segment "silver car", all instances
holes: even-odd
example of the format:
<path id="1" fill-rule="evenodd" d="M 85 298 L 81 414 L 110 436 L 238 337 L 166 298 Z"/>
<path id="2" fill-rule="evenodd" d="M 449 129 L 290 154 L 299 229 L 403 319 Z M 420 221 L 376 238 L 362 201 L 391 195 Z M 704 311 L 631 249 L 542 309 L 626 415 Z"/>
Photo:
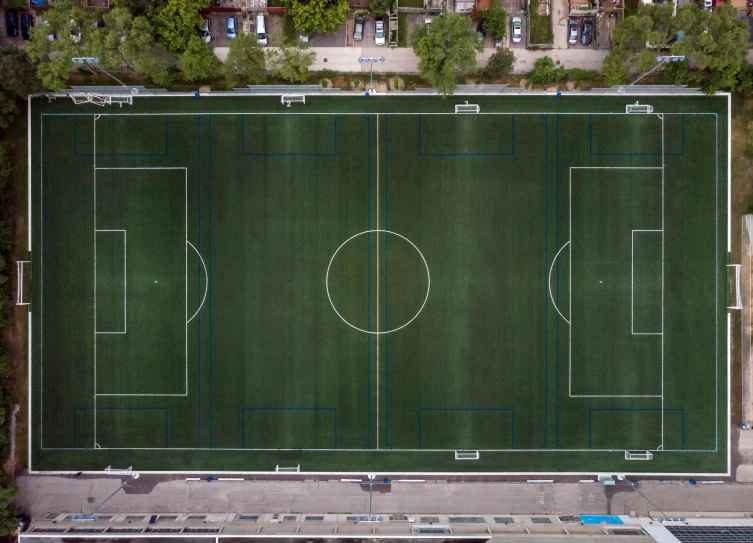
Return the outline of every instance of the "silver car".
<path id="1" fill-rule="evenodd" d="M 380 46 L 385 45 L 386 41 L 385 35 L 384 20 L 380 18 L 375 19 L 375 45 Z"/>
<path id="2" fill-rule="evenodd" d="M 365 17 L 361 15 L 355 17 L 354 40 L 356 41 L 360 41 L 363 39 L 364 25 L 365 21 Z"/>
<path id="3" fill-rule="evenodd" d="M 513 43 L 520 43 L 522 39 L 522 20 L 519 16 L 514 16 L 511 21 L 512 29 L 512 33 L 511 38 Z"/>

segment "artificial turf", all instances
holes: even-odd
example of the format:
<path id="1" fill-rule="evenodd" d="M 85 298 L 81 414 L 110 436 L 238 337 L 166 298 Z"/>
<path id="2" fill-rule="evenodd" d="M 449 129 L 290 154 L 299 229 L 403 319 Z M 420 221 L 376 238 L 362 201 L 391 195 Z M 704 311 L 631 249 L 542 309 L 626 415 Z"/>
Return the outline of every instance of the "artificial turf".
<path id="1" fill-rule="evenodd" d="M 625 105 L 636 97 L 565 97 L 463 97 L 481 105 L 481 115 L 455 115 L 452 107 L 462 99 L 313 97 L 288 109 L 277 98 L 137 98 L 122 110 L 37 101 L 32 103 L 33 296 L 32 301 L 32 470 L 76 470 L 128 464 L 140 470 L 261 471 L 300 465 L 302 471 L 666 472 L 719 473 L 727 470 L 727 227 L 727 97 L 640 97 L 655 107 L 654 115 L 625 115 Z M 655 451 L 652 461 L 624 461 L 624 451 Z M 454 450 L 481 450 L 479 461 L 455 461 Z"/>

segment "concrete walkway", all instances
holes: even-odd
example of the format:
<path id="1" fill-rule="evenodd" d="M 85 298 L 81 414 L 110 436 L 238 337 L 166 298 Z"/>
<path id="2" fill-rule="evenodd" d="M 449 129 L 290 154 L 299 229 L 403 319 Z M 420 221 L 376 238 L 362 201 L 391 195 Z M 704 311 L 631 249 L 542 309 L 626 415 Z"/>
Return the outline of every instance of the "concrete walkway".
<path id="1" fill-rule="evenodd" d="M 358 72 L 369 73 L 370 67 L 368 63 L 358 64 L 358 57 L 385 57 L 385 62 L 374 63 L 374 73 L 418 73 L 418 59 L 411 48 L 363 47 L 311 47 L 317 57 L 310 71 L 332 70 L 338 72 Z M 531 71 L 536 58 L 543 56 L 551 56 L 556 62 L 568 68 L 580 68 L 592 70 L 600 70 L 604 58 L 607 54 L 607 50 L 581 49 L 554 49 L 547 51 L 533 51 L 520 48 L 515 50 L 517 58 L 514 73 L 526 73 Z M 478 57 L 479 65 L 483 67 L 495 49 L 487 48 Z M 216 47 L 215 53 L 223 62 L 227 57 L 228 47 Z"/>

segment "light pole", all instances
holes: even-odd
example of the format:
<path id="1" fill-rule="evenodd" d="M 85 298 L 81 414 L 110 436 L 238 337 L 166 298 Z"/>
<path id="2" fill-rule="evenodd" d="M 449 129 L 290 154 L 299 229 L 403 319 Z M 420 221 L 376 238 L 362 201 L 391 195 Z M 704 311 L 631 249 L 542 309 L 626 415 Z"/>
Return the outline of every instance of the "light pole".
<path id="1" fill-rule="evenodd" d="M 379 481 L 375 481 L 375 474 L 369 473 L 366 481 L 359 479 L 341 479 L 341 482 L 358 483 L 359 485 L 364 484 L 369 484 L 369 512 L 367 522 L 378 522 L 379 520 L 374 518 L 372 514 L 372 503 L 373 485 L 390 485 L 392 484 L 389 479 L 385 477 L 384 479 Z"/>
<path id="2" fill-rule="evenodd" d="M 93 57 L 74 57 L 70 60 L 75 64 L 83 64 L 105 73 L 124 87 L 128 86 L 113 75 L 106 70 L 96 65 L 99 61 L 99 58 Z"/>
<path id="3" fill-rule="evenodd" d="M 358 60 L 359 64 L 367 61 L 370 65 L 370 80 L 369 93 L 375 93 L 373 82 L 373 66 L 375 62 L 385 62 L 386 59 L 383 57 L 359 57 Z"/>
<path id="4" fill-rule="evenodd" d="M 680 62 L 685 60 L 685 55 L 670 55 L 668 56 L 657 56 L 656 59 L 658 64 L 635 80 L 628 86 L 633 86 L 639 81 L 665 64 L 671 62 Z"/>
<path id="5" fill-rule="evenodd" d="M 117 489 L 89 514 L 85 515 L 82 514 L 74 515 L 71 520 L 78 521 L 92 521 L 97 520 L 96 514 L 98 510 L 102 507 L 113 497 L 121 490 L 125 488 L 127 484 L 134 480 L 139 478 L 139 473 L 134 472 L 129 478 L 122 482 L 120 487 Z"/>
<path id="6" fill-rule="evenodd" d="M 637 485 L 628 479 L 622 474 L 618 474 L 617 477 L 619 481 L 623 481 L 630 485 L 634 491 L 642 497 L 652 506 L 661 513 L 663 518 L 667 518 L 667 515 L 655 504 L 646 496 L 639 490 Z"/>

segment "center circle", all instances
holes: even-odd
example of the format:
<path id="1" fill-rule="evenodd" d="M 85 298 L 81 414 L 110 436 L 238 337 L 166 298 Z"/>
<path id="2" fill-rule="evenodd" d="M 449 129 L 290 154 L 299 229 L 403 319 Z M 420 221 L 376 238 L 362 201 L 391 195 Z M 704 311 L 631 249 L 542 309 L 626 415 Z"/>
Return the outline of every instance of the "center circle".
<path id="1" fill-rule="evenodd" d="M 332 256 L 329 263 L 326 274 L 325 283 L 328 299 L 333 309 L 340 319 L 349 326 L 354 329 L 367 334 L 382 335 L 397 331 L 407 326 L 417 318 L 424 308 L 429 297 L 431 282 L 430 274 L 428 264 L 424 256 L 415 244 L 410 240 L 404 236 L 393 231 L 378 229 L 374 229 L 361 232 L 352 236 L 343 242 L 337 249 Z M 350 243 L 355 241 L 362 236 L 368 236 L 369 234 L 384 235 L 386 244 L 387 236 L 394 236 L 400 240 L 405 242 L 414 249 L 419 256 L 426 273 L 426 293 L 416 313 L 408 320 L 399 326 L 381 331 L 369 330 L 354 324 L 344 317 L 337 307 L 333 300 L 330 288 L 330 276 L 333 271 L 333 264 L 341 251 Z M 377 267 L 377 277 L 379 277 L 379 271 L 378 250 L 377 253 L 376 263 Z M 387 254 L 385 254 L 385 269 L 387 262 Z M 380 280 L 381 279 L 377 279 L 377 290 Z M 379 302 L 379 297 L 377 297 L 377 305 Z M 386 287 L 386 276 L 385 278 L 385 289 Z M 379 306 L 376 311 L 378 314 Z M 368 238 L 370 244 L 372 241 Z M 371 244 L 368 249 L 371 250 Z M 369 262 L 372 264 L 370 257 Z"/>

